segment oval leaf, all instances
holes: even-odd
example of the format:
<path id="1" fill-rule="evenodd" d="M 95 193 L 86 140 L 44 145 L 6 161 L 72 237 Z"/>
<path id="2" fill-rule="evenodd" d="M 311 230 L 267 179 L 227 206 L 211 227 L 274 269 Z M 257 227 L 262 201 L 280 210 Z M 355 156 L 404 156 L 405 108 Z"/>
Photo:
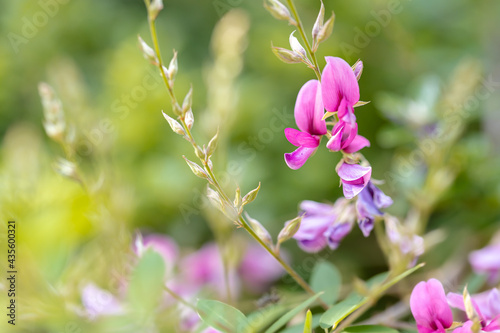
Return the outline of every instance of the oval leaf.
<path id="1" fill-rule="evenodd" d="M 203 322 L 209 326 L 225 333 L 231 333 L 240 332 L 243 327 L 248 326 L 248 322 L 247 319 L 243 313 L 237 309 L 231 306 L 221 302 L 213 300 L 204 300 L 202 299 L 197 302 L 197 311 Z"/>
<path id="2" fill-rule="evenodd" d="M 320 325 L 324 330 L 331 327 L 335 328 L 338 324 L 341 321 L 357 309 L 366 302 L 366 298 L 361 296 L 357 294 L 352 294 L 344 300 L 337 304 L 332 307 L 324 313 L 320 319 Z"/>
<path id="3" fill-rule="evenodd" d="M 325 303 L 330 304 L 334 304 L 338 298 L 341 286 L 341 275 L 337 268 L 331 263 L 324 261 L 319 261 L 314 267 L 310 281 L 311 287 L 315 292 L 319 292 L 323 291 L 325 293 L 320 297 Z"/>

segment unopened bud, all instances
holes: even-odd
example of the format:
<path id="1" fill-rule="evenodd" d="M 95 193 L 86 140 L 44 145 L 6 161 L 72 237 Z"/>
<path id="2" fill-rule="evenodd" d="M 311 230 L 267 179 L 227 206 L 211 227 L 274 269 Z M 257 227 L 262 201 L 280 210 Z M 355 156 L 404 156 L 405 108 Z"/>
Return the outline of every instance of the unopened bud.
<path id="1" fill-rule="evenodd" d="M 54 167 L 55 171 L 63 176 L 74 179 L 78 180 L 79 178 L 77 173 L 77 169 L 76 164 L 67 160 L 63 158 L 58 158 L 54 164 Z"/>
<path id="2" fill-rule="evenodd" d="M 241 191 L 239 187 L 239 185 L 236 189 L 235 194 L 235 198 L 233 202 L 233 203 L 235 207 L 239 207 L 241 205 L 242 199 L 241 195 Z"/>
<path id="3" fill-rule="evenodd" d="M 155 51 L 139 36 L 138 37 L 139 45 L 145 58 L 146 59 L 152 63 L 156 64 L 158 61 Z"/>
<path id="4" fill-rule="evenodd" d="M 325 9 L 322 0 L 320 10 L 312 30 L 313 44 L 313 51 L 316 51 L 319 43 L 318 40 L 318 36 L 322 27 L 323 27 Z"/>
<path id="5" fill-rule="evenodd" d="M 194 174 L 199 177 L 204 179 L 208 179 L 209 178 L 205 171 L 204 171 L 202 167 L 186 158 L 187 157 L 183 156 L 184 159 Z"/>
<path id="6" fill-rule="evenodd" d="M 332 33 L 334 24 L 335 18 L 334 12 L 332 12 L 332 16 L 328 19 L 320 29 L 317 35 L 317 42 L 318 44 L 328 39 Z"/>
<path id="7" fill-rule="evenodd" d="M 223 207 L 223 203 L 219 194 L 211 188 L 208 185 L 207 187 L 207 196 L 213 206 L 222 212 L 224 210 Z"/>
<path id="8" fill-rule="evenodd" d="M 272 46 L 272 50 L 275 55 L 282 61 L 290 64 L 303 62 L 300 56 L 296 53 L 287 49 L 279 47 L 276 47 Z"/>
<path id="9" fill-rule="evenodd" d="M 245 217 L 257 236 L 264 242 L 268 245 L 272 247 L 272 239 L 270 234 L 260 222 L 252 218 L 245 212 Z"/>
<path id="10" fill-rule="evenodd" d="M 177 53 L 174 49 L 174 55 L 169 64 L 168 70 L 168 74 L 167 76 L 169 80 L 171 85 L 173 85 L 178 69 L 177 54 Z"/>
<path id="11" fill-rule="evenodd" d="M 218 140 L 219 130 L 219 128 L 213 138 L 209 141 L 208 146 L 206 152 L 207 156 L 209 157 L 214 153 L 217 146 Z"/>
<path id="12" fill-rule="evenodd" d="M 355 64 L 352 67 L 354 74 L 356 77 L 359 82 L 359 80 L 363 70 L 363 62 L 361 60 L 357 60 Z"/>
<path id="13" fill-rule="evenodd" d="M 295 31 L 290 34 L 289 40 L 292 51 L 299 55 L 302 59 L 307 59 L 307 55 L 306 51 L 302 45 L 300 43 L 297 38 L 293 36 L 293 35 Z"/>
<path id="14" fill-rule="evenodd" d="M 38 86 L 43 108 L 44 114 L 44 118 L 43 125 L 46 132 L 48 136 L 52 139 L 56 141 L 63 141 L 63 138 L 66 127 L 62 105 L 61 101 L 57 98 L 51 86 L 47 84 L 42 82 Z"/>
<path id="15" fill-rule="evenodd" d="M 179 122 L 172 118 L 162 111 L 162 113 L 165 119 L 166 119 L 174 133 L 176 133 L 180 135 L 185 135 L 185 132 L 183 128 Z"/>
<path id="16" fill-rule="evenodd" d="M 185 114 L 190 108 L 191 110 L 192 102 L 192 90 L 193 92 L 192 85 L 189 90 L 184 99 L 182 106 L 182 113 Z"/>
<path id="17" fill-rule="evenodd" d="M 159 13 L 163 8 L 163 4 L 162 0 L 151 0 L 151 2 L 148 9 L 149 15 L 151 20 L 155 20 L 157 17 Z"/>
<path id="18" fill-rule="evenodd" d="M 295 218 L 286 222 L 284 227 L 280 232 L 278 236 L 278 243 L 280 244 L 292 238 L 299 229 L 301 224 L 302 216 L 299 216 Z"/>
<path id="19" fill-rule="evenodd" d="M 191 107 L 185 114 L 184 118 L 186 125 L 189 128 L 187 129 L 192 129 L 194 122 L 194 117 Z"/>
<path id="20" fill-rule="evenodd" d="M 260 189 L 261 184 L 260 181 L 258 187 L 254 189 L 244 196 L 242 200 L 242 205 L 246 205 L 250 203 L 255 200 Z"/>
<path id="21" fill-rule="evenodd" d="M 295 25 L 296 25 L 296 21 L 292 18 L 289 11 L 287 7 L 277 0 L 264 0 L 264 7 L 276 18 L 280 20 L 285 20 L 289 21 L 290 24 Z"/>

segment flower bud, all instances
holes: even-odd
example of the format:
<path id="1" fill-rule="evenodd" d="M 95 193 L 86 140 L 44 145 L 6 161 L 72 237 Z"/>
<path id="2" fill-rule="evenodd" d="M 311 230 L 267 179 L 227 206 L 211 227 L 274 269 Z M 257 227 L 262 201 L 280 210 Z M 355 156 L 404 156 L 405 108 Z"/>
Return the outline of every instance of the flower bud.
<path id="1" fill-rule="evenodd" d="M 199 177 L 204 179 L 208 179 L 209 178 L 205 171 L 204 171 L 202 167 L 201 167 L 197 164 L 191 161 L 184 156 L 183 157 L 184 159 L 194 174 Z"/>
<path id="2" fill-rule="evenodd" d="M 54 167 L 55 171 L 63 176 L 67 177 L 72 179 L 79 180 L 76 164 L 67 160 L 63 158 L 58 158 L 54 164 Z"/>
<path id="3" fill-rule="evenodd" d="M 335 19 L 335 15 L 333 11 L 332 15 L 325 23 L 320 29 L 317 36 L 317 42 L 318 44 L 322 42 L 327 40 L 330 36 L 333 30 L 334 23 Z"/>
<path id="4" fill-rule="evenodd" d="M 178 121 L 170 117 L 165 113 L 162 110 L 162 113 L 165 119 L 166 119 L 174 133 L 181 135 L 185 135 L 185 132 L 183 128 Z"/>
<path id="5" fill-rule="evenodd" d="M 322 27 L 323 27 L 325 9 L 322 0 L 320 10 L 312 30 L 313 44 L 313 51 L 316 51 L 319 43 L 318 40 L 318 36 Z"/>
<path id="6" fill-rule="evenodd" d="M 302 60 L 300 56 L 296 53 L 287 49 L 283 48 L 277 47 L 272 46 L 272 50 L 275 55 L 282 61 L 289 64 L 298 63 L 302 62 Z"/>
<path id="7" fill-rule="evenodd" d="M 355 64 L 352 67 L 354 73 L 358 81 L 359 81 L 361 75 L 363 70 L 363 62 L 361 60 L 357 60 Z"/>
<path id="8" fill-rule="evenodd" d="M 207 196 L 213 206 L 222 212 L 224 210 L 223 207 L 223 203 L 218 193 L 208 186 L 207 187 Z"/>
<path id="9" fill-rule="evenodd" d="M 66 129 L 66 125 L 61 101 L 57 98 L 54 91 L 51 86 L 46 83 L 41 82 L 38 86 L 43 108 L 44 114 L 44 118 L 43 125 L 46 132 L 49 137 L 54 140 L 59 142 L 63 141 L 64 133 Z"/>
<path id="10" fill-rule="evenodd" d="M 280 232 L 278 236 L 278 244 L 280 244 L 292 238 L 299 229 L 300 227 L 301 221 L 303 216 L 299 216 L 295 218 L 286 222 L 284 227 Z"/>
<path id="11" fill-rule="evenodd" d="M 277 0 L 264 0 L 264 7 L 276 18 L 280 20 L 287 20 L 290 24 L 295 25 L 296 25 L 296 21 L 292 18 L 289 11 L 287 7 Z"/>
<path id="12" fill-rule="evenodd" d="M 251 191 L 243 197 L 242 202 L 242 204 L 243 206 L 248 204 L 255 200 L 260 189 L 261 184 L 260 181 L 258 187 Z"/>
<path id="13" fill-rule="evenodd" d="M 295 31 L 291 33 L 289 39 L 290 45 L 293 51 L 294 52 L 299 55 L 302 59 L 307 59 L 307 55 L 306 51 L 302 45 L 300 43 L 297 38 L 293 36 L 293 35 Z"/>
<path id="14" fill-rule="evenodd" d="M 145 58 L 146 59 L 152 63 L 156 64 L 158 61 L 155 51 L 139 36 L 138 37 L 139 45 Z"/>
<path id="15" fill-rule="evenodd" d="M 167 76 L 169 80 L 170 85 L 173 86 L 173 85 L 178 69 L 177 53 L 174 49 L 174 55 L 169 64 L 168 71 L 167 70 L 168 75 Z"/>
<path id="16" fill-rule="evenodd" d="M 183 102 L 182 107 L 182 113 L 185 114 L 190 108 L 191 110 L 192 102 L 192 92 L 193 90 L 191 85 L 190 89 L 186 95 Z"/>
<path id="17" fill-rule="evenodd" d="M 194 116 L 191 108 L 189 108 L 187 112 L 186 112 L 184 117 L 186 125 L 189 128 L 187 129 L 191 129 L 194 123 Z"/>
<path id="18" fill-rule="evenodd" d="M 213 138 L 209 141 L 206 151 L 207 156 L 209 157 L 214 153 L 217 146 L 218 140 L 219 130 L 219 128 Z"/>
<path id="19" fill-rule="evenodd" d="M 258 237 L 269 246 L 272 246 L 272 239 L 270 234 L 260 222 L 252 218 L 245 212 L 245 216 L 248 222 Z"/>
<path id="20" fill-rule="evenodd" d="M 233 202 L 233 203 L 235 207 L 239 207 L 241 205 L 242 199 L 241 195 L 241 191 L 239 187 L 239 185 L 236 189 L 235 194 L 235 198 Z"/>
<path id="21" fill-rule="evenodd" d="M 148 8 L 148 12 L 151 20 L 155 20 L 157 17 L 159 13 L 163 8 L 163 4 L 162 0 L 151 0 L 151 2 Z"/>

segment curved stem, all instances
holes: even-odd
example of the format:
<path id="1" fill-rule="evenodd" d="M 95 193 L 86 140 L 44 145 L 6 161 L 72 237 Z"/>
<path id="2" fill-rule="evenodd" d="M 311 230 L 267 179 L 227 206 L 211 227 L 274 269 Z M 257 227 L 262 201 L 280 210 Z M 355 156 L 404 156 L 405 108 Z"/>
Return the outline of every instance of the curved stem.
<path id="1" fill-rule="evenodd" d="M 321 74 L 315 53 L 312 49 L 307 37 L 303 26 L 294 3 L 293 0 L 287 0 L 288 5 L 295 20 L 297 24 L 297 28 L 305 44 L 307 51 L 309 54 L 313 62 L 314 67 L 313 69 L 319 81 L 320 80 L 321 82 Z"/>

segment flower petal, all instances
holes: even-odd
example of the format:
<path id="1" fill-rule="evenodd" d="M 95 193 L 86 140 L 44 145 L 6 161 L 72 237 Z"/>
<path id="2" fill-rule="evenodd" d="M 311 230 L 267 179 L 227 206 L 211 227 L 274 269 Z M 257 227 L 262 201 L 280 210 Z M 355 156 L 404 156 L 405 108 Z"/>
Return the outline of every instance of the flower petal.
<path id="1" fill-rule="evenodd" d="M 331 225 L 324 233 L 324 237 L 326 237 L 328 246 L 331 248 L 329 249 L 335 250 L 343 239 L 345 237 L 349 234 L 352 229 L 352 224 L 350 223 L 336 223 L 338 224 Z"/>
<path id="2" fill-rule="evenodd" d="M 301 146 L 309 148 L 316 148 L 319 146 L 320 140 L 318 136 L 314 136 L 307 133 L 301 132 L 296 137 L 299 144 Z"/>
<path id="3" fill-rule="evenodd" d="M 299 136 L 301 132 L 299 130 L 291 128 L 287 128 L 284 130 L 285 136 L 289 142 L 295 146 L 299 147 L 300 145 L 297 137 Z"/>
<path id="4" fill-rule="evenodd" d="M 286 163 L 291 169 L 296 170 L 303 166 L 304 164 L 311 155 L 315 152 L 317 148 L 300 147 L 291 153 L 287 153 L 283 156 L 285 156 L 285 161 Z"/>
<path id="5" fill-rule="evenodd" d="M 356 152 L 365 147 L 369 147 L 370 145 L 370 141 L 364 137 L 360 135 L 356 135 L 356 136 L 352 141 L 347 147 L 342 150 L 347 153 L 352 153 Z"/>
<path id="6" fill-rule="evenodd" d="M 359 101 L 359 86 L 355 75 L 352 69 L 346 61 L 337 57 L 325 57 L 327 64 L 324 69 L 322 75 L 322 88 L 321 86 L 323 101 L 324 105 L 327 111 L 334 112 L 339 110 L 342 99 L 345 99 L 346 104 L 351 106 L 351 107 Z"/>
<path id="7" fill-rule="evenodd" d="M 368 175 L 371 175 L 371 167 L 364 167 L 358 164 L 349 164 L 344 162 L 338 170 L 338 174 L 341 179 L 345 182 L 349 183 L 350 182 L 356 182 L 360 179 L 364 178 Z"/>
<path id="8" fill-rule="evenodd" d="M 411 311 L 418 325 L 438 331 L 444 328 L 448 328 L 452 325 L 453 321 L 452 311 L 448 305 L 442 284 L 437 279 L 431 279 L 426 282 L 422 281 L 416 285 L 411 294 L 410 301 L 410 305 Z"/>
<path id="9" fill-rule="evenodd" d="M 321 86 L 318 80 L 310 80 L 303 85 L 298 94 L 294 111 L 295 120 L 298 127 L 301 131 L 314 135 L 323 135 L 327 133 L 326 122 L 322 118 L 324 114 L 324 108 L 321 93 Z"/>

